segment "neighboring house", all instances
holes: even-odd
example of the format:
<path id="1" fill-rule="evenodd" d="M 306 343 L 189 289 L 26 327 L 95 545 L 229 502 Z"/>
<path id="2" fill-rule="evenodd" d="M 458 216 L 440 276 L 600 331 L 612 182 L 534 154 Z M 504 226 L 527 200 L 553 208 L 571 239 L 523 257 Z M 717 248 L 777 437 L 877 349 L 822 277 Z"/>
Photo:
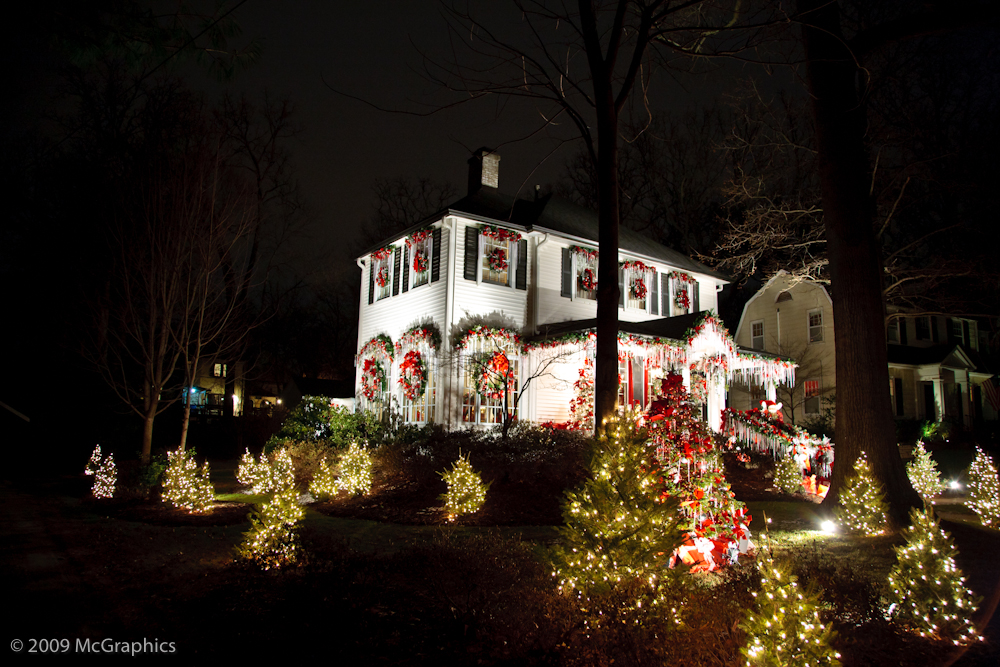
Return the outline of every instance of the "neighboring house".
<path id="1" fill-rule="evenodd" d="M 450 426 L 500 423 L 504 403 L 519 399 L 517 417 L 538 422 L 572 421 L 571 405 L 585 403 L 587 378 L 592 376 L 595 326 L 598 222 L 595 212 L 551 195 L 516 200 L 498 192 L 500 156 L 483 148 L 470 159 L 469 194 L 428 219 L 378 245 L 356 260 L 363 274 L 359 324 L 357 380 L 359 406 L 377 408 L 391 401 L 409 423 L 437 422 Z M 770 387 L 793 376 L 792 365 L 764 354 L 741 353 L 720 323 L 703 312 L 714 311 L 725 277 L 675 251 L 622 227 L 618 252 L 619 313 L 620 403 L 644 406 L 658 393 L 660 376 L 670 370 L 682 373 L 705 407 L 705 415 L 716 429 L 725 400 L 725 384 L 736 374 Z M 502 388 L 491 382 L 487 371 L 508 380 Z"/>
<path id="2" fill-rule="evenodd" d="M 246 385 L 244 375 L 244 361 L 209 361 L 200 362 L 194 385 L 191 390 L 190 402 L 193 415 L 216 416 L 241 416 L 244 410 L 246 395 Z"/>
<path id="3" fill-rule="evenodd" d="M 779 271 L 745 304 L 735 337 L 737 344 L 750 349 L 794 359 L 798 364 L 795 385 L 780 387 L 777 394 L 786 422 L 799 423 L 820 417 L 826 406 L 823 399 L 833 397 L 835 388 L 835 361 L 832 301 L 825 288 L 818 283 L 796 280 L 784 271 Z M 730 406 L 739 409 L 757 407 L 764 396 L 754 388 L 734 383 L 730 391 Z"/>
<path id="4" fill-rule="evenodd" d="M 887 349 L 890 380 L 887 394 L 896 418 L 935 421 L 951 419 L 970 427 L 980 420 L 997 420 L 997 410 L 985 396 L 984 385 L 992 375 L 983 362 L 980 352 L 987 346 L 975 319 L 939 316 L 913 316 L 897 311 L 887 327 Z M 831 298 L 822 285 L 805 281 L 795 281 L 783 270 L 765 284 L 745 306 L 736 334 L 736 343 L 756 349 L 791 357 L 798 362 L 797 381 L 792 391 L 778 391 L 786 419 L 800 423 L 819 416 L 824 408 L 823 397 L 834 398 L 836 386 L 833 312 Z M 743 408 L 755 405 L 759 396 L 744 388 L 735 387 L 730 396 L 732 407 Z"/>

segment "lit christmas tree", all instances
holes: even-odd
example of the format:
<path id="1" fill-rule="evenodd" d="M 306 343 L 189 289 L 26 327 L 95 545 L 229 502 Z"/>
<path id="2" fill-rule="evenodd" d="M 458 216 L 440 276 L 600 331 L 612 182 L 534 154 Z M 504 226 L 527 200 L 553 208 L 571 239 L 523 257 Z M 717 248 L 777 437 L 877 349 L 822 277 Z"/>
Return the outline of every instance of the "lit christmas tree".
<path id="1" fill-rule="evenodd" d="M 840 656 L 829 644 L 835 636 L 831 628 L 823 624 L 819 616 L 820 598 L 818 593 L 803 589 L 785 567 L 776 563 L 769 549 L 762 549 L 757 568 L 761 576 L 761 591 L 753 593 L 756 608 L 749 610 L 740 628 L 747 633 L 749 642 L 741 651 L 747 659 L 747 666 L 838 665 Z"/>
<path id="2" fill-rule="evenodd" d="M 338 488 L 345 490 L 351 495 L 367 495 L 370 491 L 373 482 L 372 475 L 373 462 L 369 451 L 353 442 L 343 455 L 340 464 L 340 476 L 337 483 Z"/>
<path id="3" fill-rule="evenodd" d="M 447 484 L 447 492 L 441 497 L 445 504 L 445 508 L 451 521 L 457 516 L 474 513 L 480 509 L 484 503 L 488 485 L 484 485 L 479 474 L 474 471 L 469 461 L 468 454 L 464 457 L 460 456 L 451 469 L 440 474 Z"/>
<path id="4" fill-rule="evenodd" d="M 888 519 L 887 507 L 881 487 L 875 480 L 864 452 L 862 452 L 855 462 L 855 473 L 849 478 L 840 492 L 839 505 L 835 510 L 835 514 L 840 523 L 851 532 L 869 535 L 878 535 L 884 533 Z"/>
<path id="5" fill-rule="evenodd" d="M 693 402 L 680 375 L 670 373 L 661 381 L 661 396 L 652 402 L 648 416 L 649 436 L 661 469 L 658 485 L 661 496 L 677 498 L 683 520 L 682 526 L 688 533 L 688 540 L 677 552 L 681 560 L 695 569 L 713 570 L 722 565 L 734 563 L 740 554 L 752 548 L 748 526 L 750 519 L 742 502 L 736 500 L 724 473 L 721 457 L 707 424 L 700 419 L 700 407 Z"/>
<path id="6" fill-rule="evenodd" d="M 258 463 L 247 449 L 237 470 L 237 478 L 242 484 L 250 486 L 252 494 L 262 494 L 280 491 L 293 486 L 295 482 L 293 462 L 287 449 L 283 447 L 271 455 L 270 459 L 263 453 Z"/>
<path id="7" fill-rule="evenodd" d="M 991 527 L 1000 527 L 1000 481 L 997 469 L 989 456 L 981 449 L 977 447 L 976 457 L 967 472 L 968 482 L 968 497 L 967 506 L 978 515 L 982 524 Z"/>
<path id="8" fill-rule="evenodd" d="M 593 367 L 588 358 L 579 372 L 579 378 L 574 384 L 575 395 L 570 404 L 570 413 L 577 428 L 587 433 L 592 433 L 594 428 L 594 388 Z"/>
<path id="9" fill-rule="evenodd" d="M 318 498 L 329 498 L 337 494 L 338 489 L 335 471 L 329 467 L 326 460 L 323 459 L 315 476 L 309 487 L 310 494 Z"/>
<path id="10" fill-rule="evenodd" d="M 589 464 L 591 476 L 581 487 L 568 493 L 563 508 L 565 526 L 560 529 L 561 543 L 553 552 L 554 574 L 562 590 L 583 599 L 638 579 L 654 583 L 660 577 L 668 557 L 679 545 L 683 536 L 678 529 L 677 500 L 660 498 L 659 480 L 662 474 L 653 452 L 630 419 L 618 417 L 607 425 L 607 436 L 596 441 Z"/>
<path id="11" fill-rule="evenodd" d="M 794 494 L 802 491 L 804 477 L 802 469 L 794 456 L 790 451 L 776 464 L 773 483 L 773 486 L 789 494 Z"/>
<path id="12" fill-rule="evenodd" d="M 113 454 L 110 454 L 102 460 L 99 467 L 96 472 L 92 492 L 95 498 L 108 499 L 113 498 L 116 486 L 117 478 L 117 473 L 116 466 L 114 462 Z"/>
<path id="13" fill-rule="evenodd" d="M 934 498 L 946 489 L 945 485 L 941 483 L 939 473 L 935 462 L 921 440 L 917 442 L 913 452 L 914 459 L 906 465 L 907 474 L 910 482 L 914 489 L 926 500 Z"/>
<path id="14" fill-rule="evenodd" d="M 242 485 L 253 488 L 266 474 L 267 466 L 258 462 L 247 447 L 236 472 L 237 479 Z"/>
<path id="15" fill-rule="evenodd" d="M 85 468 L 84 473 L 85 475 L 90 476 L 94 475 L 100 467 L 103 457 L 99 443 L 93 451 L 91 456 Z"/>
<path id="16" fill-rule="evenodd" d="M 951 641 L 956 644 L 964 644 L 981 638 L 969 619 L 979 602 L 965 586 L 965 578 L 955 563 L 957 551 L 948 534 L 941 529 L 930 508 L 922 510 L 914 508 L 910 515 L 913 526 L 903 531 L 907 543 L 896 547 L 897 563 L 889 574 L 888 617 L 901 623 L 922 636 Z"/>
<path id="17" fill-rule="evenodd" d="M 213 486 L 210 480 L 209 465 L 207 460 L 200 470 L 192 452 L 187 449 L 168 452 L 168 466 L 165 472 L 163 488 L 163 499 L 175 507 L 201 513 L 210 508 L 215 499 Z"/>
<path id="18" fill-rule="evenodd" d="M 297 503 L 297 493 L 293 487 L 288 487 L 275 494 L 272 500 L 250 514 L 251 528 L 244 536 L 244 541 L 237 551 L 241 557 L 253 562 L 263 569 L 277 568 L 294 563 L 298 558 L 300 550 L 298 543 L 297 524 L 304 516 L 303 510 Z"/>

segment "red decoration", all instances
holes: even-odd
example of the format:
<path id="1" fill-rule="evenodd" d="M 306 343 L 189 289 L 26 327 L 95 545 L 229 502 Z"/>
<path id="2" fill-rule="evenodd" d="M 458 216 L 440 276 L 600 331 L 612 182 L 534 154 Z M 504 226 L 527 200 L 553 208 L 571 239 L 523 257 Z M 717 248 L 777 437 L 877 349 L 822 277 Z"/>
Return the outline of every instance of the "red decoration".
<path id="1" fill-rule="evenodd" d="M 485 398 L 496 400 L 502 399 L 509 388 L 514 379 L 509 360 L 504 353 L 497 351 L 492 354 L 482 367 L 478 385 L 478 393 Z"/>
<path id="2" fill-rule="evenodd" d="M 488 259 L 490 268 L 495 271 L 503 271 L 507 269 L 508 265 L 506 256 L 507 254 L 506 249 L 497 247 L 489 254 Z"/>
<path id="3" fill-rule="evenodd" d="M 384 370 L 381 364 L 373 358 L 365 359 L 362 374 L 362 392 L 366 399 L 370 401 L 376 400 L 385 389 L 386 382 L 386 378 Z"/>
<path id="4" fill-rule="evenodd" d="M 675 303 L 677 307 L 685 310 L 689 310 L 691 306 L 687 288 L 684 284 L 676 286 L 675 299 Z"/>
<path id="5" fill-rule="evenodd" d="M 387 266 L 381 266 L 378 271 L 375 280 L 376 284 L 380 287 L 384 287 L 388 284 L 389 278 L 389 271 Z"/>
<path id="6" fill-rule="evenodd" d="M 429 268 L 429 261 L 424 250 L 422 249 L 414 250 L 413 267 L 414 272 L 419 274 L 425 271 Z"/>
<path id="7" fill-rule="evenodd" d="M 485 236 L 500 242 L 516 242 L 521 239 L 521 235 L 515 231 L 509 230 L 492 225 L 482 225 L 480 228 L 481 233 Z"/>
<path id="8" fill-rule="evenodd" d="M 586 290 L 593 291 L 597 289 L 597 281 L 595 276 L 593 270 L 589 268 L 585 268 L 582 273 L 580 279 L 581 286 Z"/>
<path id="9" fill-rule="evenodd" d="M 400 366 L 400 376 L 398 382 L 402 388 L 404 397 L 408 400 L 415 401 L 424 395 L 428 379 L 428 375 L 425 363 L 421 354 L 415 350 L 410 350 L 405 356 Z"/>
<path id="10" fill-rule="evenodd" d="M 630 287 L 630 298 L 639 300 L 645 299 L 647 293 L 647 289 L 643 278 L 639 277 L 632 280 Z"/>

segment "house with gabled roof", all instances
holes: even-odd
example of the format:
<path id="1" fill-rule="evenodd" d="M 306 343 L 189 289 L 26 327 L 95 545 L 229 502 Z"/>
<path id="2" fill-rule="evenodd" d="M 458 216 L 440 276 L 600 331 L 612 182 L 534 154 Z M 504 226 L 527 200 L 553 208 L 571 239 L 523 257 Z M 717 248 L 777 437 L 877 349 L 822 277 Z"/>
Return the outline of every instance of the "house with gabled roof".
<path id="1" fill-rule="evenodd" d="M 595 342 L 598 220 L 595 212 L 551 194 L 518 200 L 499 192 L 499 154 L 482 148 L 469 161 L 469 189 L 467 195 L 432 216 L 372 248 L 356 259 L 362 278 L 357 364 L 358 405 L 362 408 L 395 407 L 409 423 L 437 422 L 453 427 L 501 423 L 504 410 L 516 410 L 518 418 L 537 422 L 586 423 Z M 660 378 L 668 371 L 680 372 L 702 406 L 706 419 L 718 429 L 727 384 L 734 376 L 759 385 L 772 397 L 778 383 L 794 381 L 794 364 L 766 353 L 738 349 L 724 327 L 711 313 L 717 309 L 717 296 L 727 277 L 678 252 L 629 229 L 621 228 L 618 251 L 620 405 L 645 406 L 658 394 Z"/>

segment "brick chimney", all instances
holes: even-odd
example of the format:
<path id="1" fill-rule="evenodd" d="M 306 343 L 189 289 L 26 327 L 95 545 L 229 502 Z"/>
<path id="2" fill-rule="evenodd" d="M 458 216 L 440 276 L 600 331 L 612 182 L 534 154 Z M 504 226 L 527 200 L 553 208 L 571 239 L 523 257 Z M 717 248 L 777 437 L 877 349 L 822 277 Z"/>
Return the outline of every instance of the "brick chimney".
<path id="1" fill-rule="evenodd" d="M 469 166 L 468 179 L 468 194 L 471 195 L 477 192 L 483 187 L 497 189 L 499 184 L 499 166 L 500 156 L 491 149 L 484 147 L 476 150 L 473 155 L 468 161 Z"/>

